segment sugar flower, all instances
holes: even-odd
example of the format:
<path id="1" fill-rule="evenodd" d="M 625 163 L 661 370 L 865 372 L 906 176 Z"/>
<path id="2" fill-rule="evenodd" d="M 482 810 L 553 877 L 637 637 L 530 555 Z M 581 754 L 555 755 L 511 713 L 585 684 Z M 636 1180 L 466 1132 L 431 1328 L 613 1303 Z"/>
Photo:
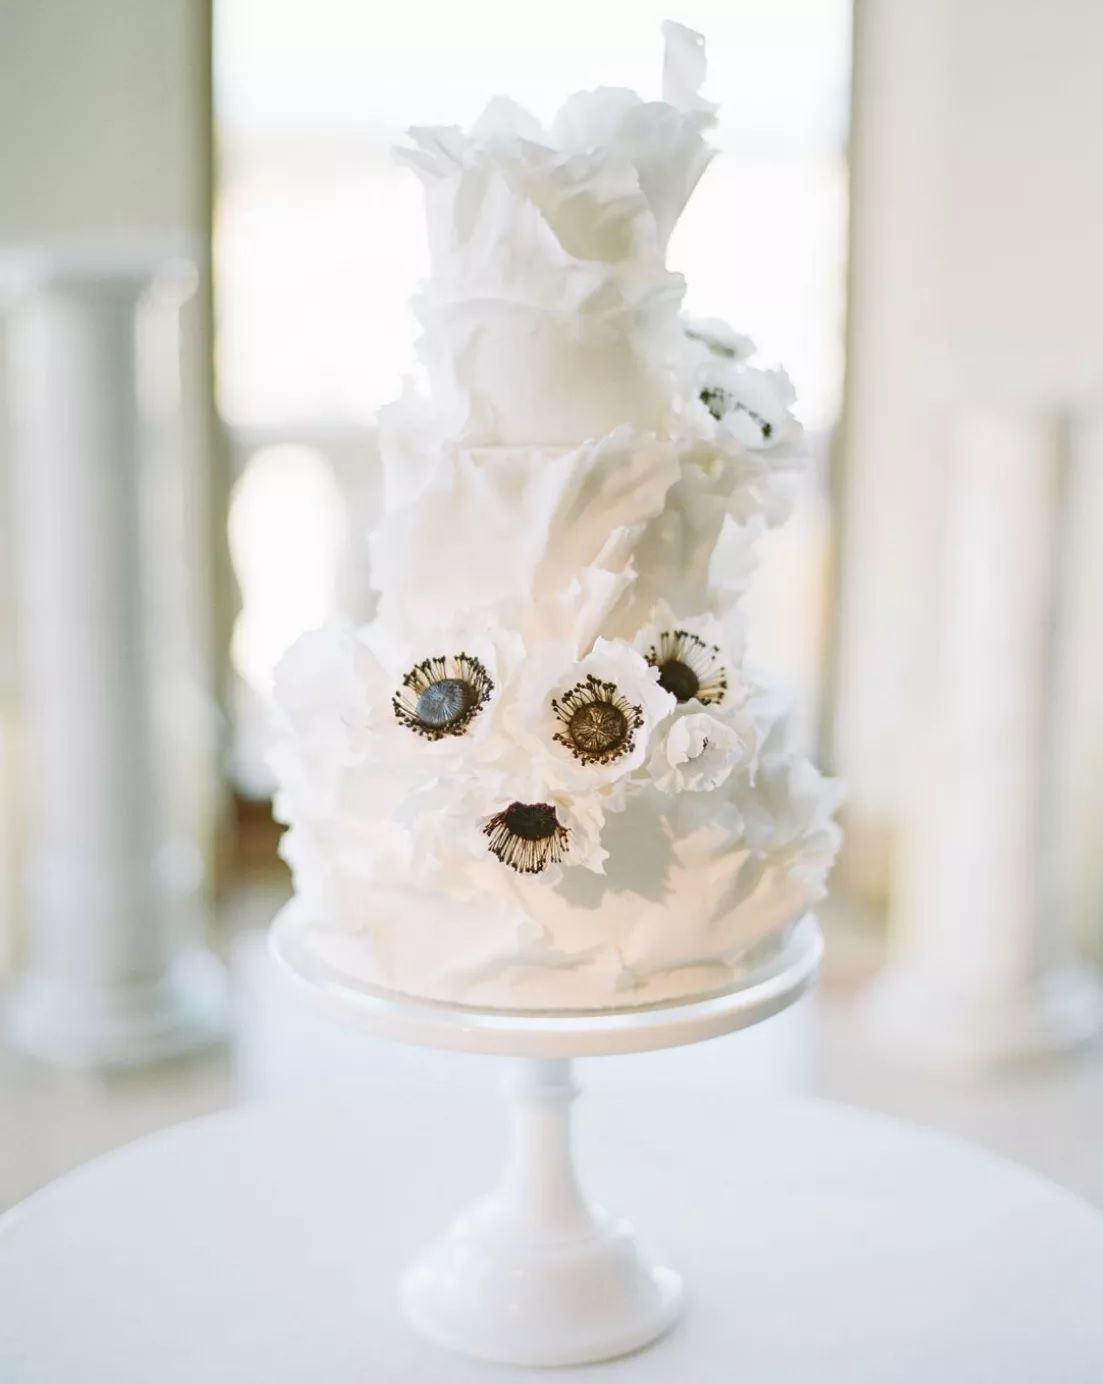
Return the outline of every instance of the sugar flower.
<path id="1" fill-rule="evenodd" d="M 696 711 L 674 716 L 665 730 L 653 754 L 650 766 L 653 782 L 662 792 L 711 791 L 724 783 L 741 760 L 749 757 L 752 741 L 748 728 L 741 727 L 731 716 L 723 718 L 705 712 Z"/>

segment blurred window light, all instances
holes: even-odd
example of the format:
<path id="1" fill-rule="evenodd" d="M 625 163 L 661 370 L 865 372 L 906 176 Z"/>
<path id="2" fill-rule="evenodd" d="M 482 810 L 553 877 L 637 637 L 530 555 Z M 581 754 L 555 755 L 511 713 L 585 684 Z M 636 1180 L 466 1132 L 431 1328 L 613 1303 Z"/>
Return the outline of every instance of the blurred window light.
<path id="1" fill-rule="evenodd" d="M 328 460 L 315 449 L 297 445 L 274 445 L 259 449 L 247 461 L 232 493 L 229 510 L 229 546 L 242 603 L 231 640 L 233 734 L 230 767 L 235 784 L 247 796 L 261 798 L 271 793 L 272 781 L 266 763 L 273 668 L 284 651 L 303 631 L 323 622 L 336 607 L 340 566 L 347 539 L 347 509 Z"/>
<path id="2" fill-rule="evenodd" d="M 269 692 L 273 667 L 289 644 L 304 630 L 322 622 L 335 606 L 339 566 L 346 538 L 345 506 L 328 461 L 314 449 L 290 445 L 264 448 L 251 457 L 235 487 L 230 503 L 229 534 L 231 555 L 240 590 L 241 610 L 235 624 L 231 650 L 233 669 L 259 694 Z"/>

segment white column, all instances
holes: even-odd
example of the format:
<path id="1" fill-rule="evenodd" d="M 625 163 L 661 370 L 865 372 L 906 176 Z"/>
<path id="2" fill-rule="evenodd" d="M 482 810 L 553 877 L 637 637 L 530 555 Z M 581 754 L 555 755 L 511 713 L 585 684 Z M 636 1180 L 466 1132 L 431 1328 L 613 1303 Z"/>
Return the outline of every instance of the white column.
<path id="1" fill-rule="evenodd" d="M 13 1044 L 40 1057 L 76 1067 L 135 1065 L 203 1046 L 224 1031 L 225 997 L 222 969 L 202 945 L 194 872 L 169 832 L 162 738 L 166 732 L 155 698 L 165 679 L 164 630 L 180 627 L 174 604 L 185 597 L 184 557 L 163 502 L 174 490 L 164 471 L 180 461 L 164 443 L 180 419 L 162 417 L 178 370 L 177 314 L 180 300 L 162 292 L 172 261 L 161 249 L 126 247 L 56 250 L 24 257 L 8 319 L 19 670 L 26 744 L 27 870 L 26 968 L 7 1009 L 7 1029 Z"/>
<path id="2" fill-rule="evenodd" d="M 879 1045 L 934 1064 L 968 1066 L 1066 1048 L 1095 1034 L 1103 1017 L 1097 980 L 1076 959 L 1063 895 L 1055 868 L 1059 809 L 1055 770 L 1056 670 L 1060 665 L 1067 514 L 1068 430 L 1061 413 L 1010 403 L 953 407 L 946 421 L 949 456 L 941 650 L 926 719 L 917 724 L 909 774 L 911 802 L 902 826 L 891 928 L 894 955 L 867 997 L 865 1017 Z"/>

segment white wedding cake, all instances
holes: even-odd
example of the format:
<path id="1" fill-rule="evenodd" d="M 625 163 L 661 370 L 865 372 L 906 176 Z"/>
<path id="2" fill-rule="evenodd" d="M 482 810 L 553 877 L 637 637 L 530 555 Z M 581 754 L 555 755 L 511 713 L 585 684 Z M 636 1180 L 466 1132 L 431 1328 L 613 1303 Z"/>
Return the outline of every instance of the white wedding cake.
<path id="1" fill-rule="evenodd" d="M 369 543 L 378 614 L 361 628 L 335 622 L 300 638 L 276 671 L 278 812 L 308 945 L 326 967 L 364 984 L 467 1005 L 546 1010 L 635 1006 L 728 989 L 777 946 L 823 888 L 837 845 L 836 791 L 794 747 L 775 699 L 745 665 L 742 603 L 760 533 L 785 519 L 804 453 L 787 375 L 752 364 L 753 344 L 718 321 L 688 322 L 680 313 L 685 281 L 665 265 L 668 237 L 712 154 L 703 136 L 714 108 L 699 95 L 706 64 L 701 36 L 668 24 L 662 102 L 610 87 L 572 96 L 547 130 L 516 104 L 496 98 L 473 128 L 415 128 L 402 157 L 425 182 L 431 259 L 429 279 L 417 303 L 428 398 L 412 388 L 380 417 L 385 512 Z"/>

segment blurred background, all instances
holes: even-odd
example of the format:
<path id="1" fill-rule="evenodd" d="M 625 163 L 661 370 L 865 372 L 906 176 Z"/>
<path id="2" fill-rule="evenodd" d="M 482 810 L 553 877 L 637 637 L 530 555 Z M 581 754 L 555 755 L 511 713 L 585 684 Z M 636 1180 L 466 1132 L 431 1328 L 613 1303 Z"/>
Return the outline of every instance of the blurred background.
<path id="1" fill-rule="evenodd" d="M 290 888 L 276 852 L 263 747 L 272 667 L 290 640 L 334 611 L 363 612 L 369 587 L 364 540 L 379 501 L 372 420 L 411 368 L 414 325 L 407 305 L 426 263 L 419 186 L 388 153 L 407 124 L 466 123 L 499 91 L 548 116 L 566 92 L 606 83 L 658 94 L 662 4 L 641 0 L 524 9 L 489 0 L 382 8 L 350 0 L 0 0 L 0 974 L 5 984 L 0 1205 L 134 1134 L 243 1099 L 366 1081 L 485 1081 L 485 1064 L 366 1043 L 315 1022 L 269 973 L 262 931 Z M 810 748 L 850 785 L 844 853 L 824 916 L 830 950 L 821 994 L 759 1030 L 689 1051 L 597 1063 L 606 1082 L 721 1081 L 746 1095 L 807 1089 L 930 1122 L 1018 1158 L 1103 1203 L 1103 1056 L 1098 976 L 1103 898 L 1103 480 L 1103 182 L 1098 178 L 1103 12 L 1090 0 L 924 0 L 687 0 L 673 16 L 707 34 L 719 152 L 671 246 L 695 314 L 724 316 L 790 369 L 813 444 L 813 466 L 792 524 L 770 538 L 753 600 L 753 655 L 785 681 Z"/>

